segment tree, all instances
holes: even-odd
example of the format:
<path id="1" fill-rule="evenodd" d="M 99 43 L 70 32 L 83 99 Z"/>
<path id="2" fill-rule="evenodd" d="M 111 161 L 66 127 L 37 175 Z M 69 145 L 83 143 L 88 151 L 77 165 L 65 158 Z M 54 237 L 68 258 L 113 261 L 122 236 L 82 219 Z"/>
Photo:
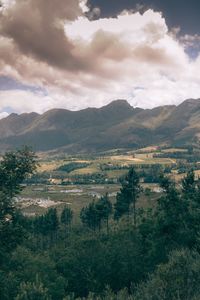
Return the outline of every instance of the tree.
<path id="1" fill-rule="evenodd" d="M 71 226 L 72 221 L 73 217 L 73 212 L 71 208 L 65 206 L 62 211 L 61 213 L 60 220 L 61 222 L 64 226 L 65 234 L 65 238 L 67 237 L 67 233 L 69 230 L 69 229 Z"/>
<path id="2" fill-rule="evenodd" d="M 150 168 L 149 167 L 145 173 L 144 178 L 144 182 L 147 183 L 155 183 L 159 182 L 160 175 L 162 170 L 162 166 L 158 164 L 154 164 L 156 165 L 152 165 Z"/>
<path id="3" fill-rule="evenodd" d="M 56 208 L 49 208 L 47 212 L 43 215 L 36 217 L 33 221 L 33 226 L 36 239 L 38 237 L 41 242 L 42 245 L 50 246 L 57 238 L 57 233 L 59 226 L 59 220 Z M 46 237 L 47 242 L 44 245 L 45 237 L 43 236 L 47 236 Z M 42 236 L 39 236 L 38 233 L 42 235 Z"/>
<path id="4" fill-rule="evenodd" d="M 24 147 L 23 149 L 6 153 L 3 157 L 2 161 L 0 163 L 0 216 L 1 218 L 7 214 L 11 214 L 14 208 L 13 203 L 13 197 L 20 193 L 22 189 L 22 184 L 24 180 L 35 172 L 37 167 L 36 157 L 34 153 L 28 147 Z"/>
<path id="5" fill-rule="evenodd" d="M 131 204 L 133 205 L 134 225 L 136 225 L 136 202 L 139 196 L 141 189 L 139 181 L 139 177 L 134 168 L 135 167 L 131 167 L 128 173 L 122 181 L 121 183 L 122 187 L 117 195 L 117 197 L 115 205 L 115 216 L 114 214 L 115 219 L 119 219 L 122 215 L 127 214 L 128 214 L 129 217 L 130 212 L 130 208 Z"/>
<path id="6" fill-rule="evenodd" d="M 188 200 L 193 200 L 191 199 L 195 196 L 196 190 L 196 188 L 195 175 L 193 170 L 189 170 L 186 176 L 186 177 L 183 178 L 182 183 L 182 190 L 183 194 L 186 198 Z"/>
<path id="7" fill-rule="evenodd" d="M 82 223 L 89 227 L 91 229 L 95 231 L 98 226 L 99 228 L 100 221 L 99 214 L 96 208 L 95 200 L 87 206 L 83 208 L 82 209 L 80 215 L 80 216 Z"/>
<path id="8" fill-rule="evenodd" d="M 151 299 L 160 300 L 158 299 L 167 300 L 177 300 L 200 299 L 200 290 L 199 286 L 200 276 L 200 256 L 198 252 L 194 251 L 190 251 L 187 249 L 182 249 L 180 250 L 175 250 L 170 253 L 168 262 L 165 264 L 160 264 L 157 269 L 153 274 L 149 276 L 149 280 L 139 285 L 133 298 L 133 299 L 138 300 L 147 300 Z"/>
<path id="9" fill-rule="evenodd" d="M 112 205 L 108 198 L 108 194 L 105 194 L 107 195 L 101 197 L 98 201 L 94 201 L 87 206 L 82 209 L 80 215 L 81 220 L 83 224 L 87 225 L 87 226 L 95 231 L 98 226 L 100 232 L 101 228 L 102 221 L 106 221 L 107 227 L 107 233 L 108 231 L 108 225 L 109 217 L 112 211 Z"/>
<path id="10" fill-rule="evenodd" d="M 155 211 L 155 227 L 156 231 L 155 242 L 161 242 L 164 247 L 161 248 L 165 252 L 169 251 L 175 247 L 179 248 L 178 247 L 187 245 L 190 238 L 190 234 L 188 232 L 188 222 L 189 216 L 188 203 L 177 188 L 174 181 L 172 181 L 167 177 L 162 176 L 160 184 L 163 190 L 163 194 L 158 201 Z"/>
<path id="11" fill-rule="evenodd" d="M 22 189 L 22 184 L 24 180 L 35 172 L 37 166 L 36 157 L 34 153 L 29 148 L 25 147 L 23 149 L 6 153 L 0 162 L 0 249 L 5 255 L 7 251 L 13 250 L 13 249 L 22 239 L 24 231 L 22 227 L 20 226 L 16 222 L 17 215 L 14 203 L 14 198 Z"/>
<path id="12" fill-rule="evenodd" d="M 107 231 L 108 233 L 109 225 L 109 216 L 111 215 L 112 211 L 112 203 L 109 201 L 108 194 L 107 194 L 103 196 L 97 201 L 96 206 L 97 213 L 99 217 L 99 224 L 101 227 L 101 223 L 104 219 L 106 222 L 107 227 Z"/>
<path id="13" fill-rule="evenodd" d="M 49 208 L 47 212 L 44 216 L 43 220 L 44 228 L 44 232 L 49 235 L 50 235 L 50 244 L 51 244 L 56 240 L 57 236 L 57 231 L 59 227 L 59 220 L 56 208 Z"/>
<path id="14" fill-rule="evenodd" d="M 61 223 L 63 223 L 63 224 L 68 226 L 71 225 L 73 217 L 73 212 L 71 208 L 65 206 L 61 213 Z"/>
<path id="15" fill-rule="evenodd" d="M 19 292 L 16 298 L 14 299 L 19 300 L 49 300 L 51 299 L 49 295 L 48 296 L 48 291 L 39 280 L 37 276 L 36 278 L 36 282 L 32 283 L 33 282 L 26 282 L 28 283 L 23 282 L 20 286 Z"/>
<path id="16" fill-rule="evenodd" d="M 199 238 L 200 218 L 200 189 L 199 180 L 195 182 L 195 175 L 192 169 L 187 174 L 185 178 L 183 178 L 182 183 L 182 196 L 186 203 L 187 203 L 188 209 L 187 228 L 188 226 L 188 235 L 190 238 L 190 242 L 191 246 L 192 246 L 196 245 L 197 241 Z"/>

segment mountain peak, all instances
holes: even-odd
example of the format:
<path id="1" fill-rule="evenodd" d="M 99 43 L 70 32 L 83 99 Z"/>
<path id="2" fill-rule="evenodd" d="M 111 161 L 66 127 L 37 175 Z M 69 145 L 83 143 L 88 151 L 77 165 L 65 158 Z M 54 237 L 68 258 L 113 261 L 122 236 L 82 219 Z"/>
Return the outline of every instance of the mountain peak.
<path id="1" fill-rule="evenodd" d="M 65 147 L 66 151 L 73 152 L 82 151 L 95 151 L 118 148 L 137 148 L 144 145 L 159 144 L 160 142 L 173 143 L 175 141 L 179 143 L 191 143 L 200 133 L 200 100 L 188 99 L 178 106 L 164 106 L 151 109 L 133 108 L 126 100 L 120 99 L 114 101 L 100 108 L 89 108 L 78 111 L 71 111 L 63 109 L 55 109 L 48 111 L 41 115 L 35 113 L 18 115 L 12 114 L 7 118 L 1 120 L 0 133 L 0 137 L 1 151 L 25 144 L 32 146 L 35 150 L 44 151 Z"/>
<path id="2" fill-rule="evenodd" d="M 179 106 L 195 106 L 195 107 L 200 105 L 200 99 L 194 99 L 190 98 L 192 99 L 188 99 L 181 103 Z"/>
<path id="3" fill-rule="evenodd" d="M 133 108 L 129 103 L 127 100 L 123 99 L 117 99 L 119 100 L 114 100 L 108 104 L 102 107 L 102 108 L 106 108 L 107 106 L 107 108 L 112 107 L 120 107 L 129 108 L 133 109 Z"/>

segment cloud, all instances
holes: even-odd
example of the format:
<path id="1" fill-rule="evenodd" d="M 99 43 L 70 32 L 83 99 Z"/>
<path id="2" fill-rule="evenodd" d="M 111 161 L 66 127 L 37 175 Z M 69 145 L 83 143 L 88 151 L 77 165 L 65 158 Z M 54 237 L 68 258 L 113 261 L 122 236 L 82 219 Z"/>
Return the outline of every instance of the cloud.
<path id="1" fill-rule="evenodd" d="M 6 118 L 9 114 L 7 112 L 4 112 L 0 113 L 0 119 Z"/>
<path id="2" fill-rule="evenodd" d="M 161 13 L 149 9 L 143 12 L 143 6 L 135 11 L 125 11 L 114 18 L 96 18 L 100 12 L 97 8 L 90 11 L 86 0 L 61 0 L 57 1 L 51 0 L 9 0 L 4 0 L 4 6 L 0 16 L 0 76 L 6 76 L 14 78 L 24 84 L 41 87 L 34 91 L 24 90 L 0 91 L 0 110 L 4 111 L 6 106 L 11 106 L 16 112 L 33 111 L 42 112 L 54 107 L 62 107 L 72 109 L 78 109 L 90 106 L 100 106 L 118 98 L 127 98 L 131 104 L 146 107 L 151 107 L 163 104 L 177 103 L 187 98 L 200 96 L 199 88 L 200 80 L 199 70 L 200 62 L 200 56 L 191 61 L 185 50 L 187 45 L 199 41 L 199 37 L 193 36 L 178 37 L 179 29 L 169 30 Z M 44 89 L 47 93 L 37 92 Z"/>
<path id="3" fill-rule="evenodd" d="M 101 13 L 101 9 L 98 7 L 94 7 L 93 9 L 88 11 L 86 15 L 87 15 L 88 19 L 91 20 L 98 19 L 100 17 Z"/>
<path id="4" fill-rule="evenodd" d="M 29 1 L 19 0 L 11 6 L 2 13 L 1 18 L 0 33 L 5 37 L 11 39 L 22 54 L 26 55 L 55 66 L 73 69 L 78 62 L 78 61 L 73 58 L 72 51 L 73 45 L 68 40 L 65 34 L 62 24 L 65 20 L 72 21 L 82 14 L 82 11 L 78 0 L 68 0 L 67 2 L 63 0 L 56 1 L 52 0 L 44 1 L 46 0 L 27 0 Z"/>
<path id="5" fill-rule="evenodd" d="M 0 91 L 1 106 L 1 110 L 4 114 L 7 110 L 19 113 L 37 111 L 38 113 L 42 113 L 46 111 L 47 109 L 51 109 L 55 107 L 56 103 L 56 98 L 53 98 L 40 92 L 34 93 L 30 91 L 10 90 L 8 91 Z"/>

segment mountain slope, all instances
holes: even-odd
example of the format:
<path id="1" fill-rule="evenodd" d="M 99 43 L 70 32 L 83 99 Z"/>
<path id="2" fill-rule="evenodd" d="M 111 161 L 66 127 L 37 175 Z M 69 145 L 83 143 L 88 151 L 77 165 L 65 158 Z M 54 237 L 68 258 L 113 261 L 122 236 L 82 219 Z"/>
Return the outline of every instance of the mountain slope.
<path id="1" fill-rule="evenodd" d="M 35 121 L 39 115 L 36 113 L 26 113 L 19 115 L 12 113 L 14 114 L 12 114 L 6 118 L 0 120 L 0 138 L 8 137 L 9 136 L 13 136 L 22 133 L 26 128 L 31 123 Z"/>
<path id="2" fill-rule="evenodd" d="M 79 111 L 72 111 L 61 109 L 53 109 L 41 115 L 35 113 L 18 115 L 12 114 L 4 119 L 0 120 L 0 151 L 20 146 L 25 144 L 30 145 L 36 150 L 45 151 L 62 148 L 66 152 L 86 151 L 90 152 L 118 148 L 132 148 L 162 143 L 174 144 L 175 143 L 186 144 L 200 137 L 200 100 L 187 100 L 178 106 L 163 106 L 152 109 L 147 109 L 133 108 L 124 100 L 117 100 L 101 108 L 90 108 Z"/>

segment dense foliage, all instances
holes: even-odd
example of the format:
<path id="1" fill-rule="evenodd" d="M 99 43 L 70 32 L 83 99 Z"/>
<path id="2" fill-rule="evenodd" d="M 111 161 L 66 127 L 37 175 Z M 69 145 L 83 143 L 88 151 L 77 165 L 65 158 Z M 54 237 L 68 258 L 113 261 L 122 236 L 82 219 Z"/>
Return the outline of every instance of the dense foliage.
<path id="1" fill-rule="evenodd" d="M 34 154 L 28 148 L 19 151 L 6 154 L 0 163 L 0 299 L 7 300 L 61 300 L 88 299 L 148 300 L 152 299 L 159 300 L 196 300 L 200 298 L 200 245 L 199 241 L 200 225 L 200 186 L 192 171 L 188 172 L 179 187 L 167 177 L 161 174 L 160 185 L 163 191 L 159 200 L 152 209 L 138 209 L 139 194 L 142 193 L 139 177 L 134 168 L 130 168 L 128 173 L 121 182 L 122 186 L 113 208 L 107 194 L 82 209 L 80 216 L 82 224 L 73 222 L 74 215 L 72 210 L 65 206 L 60 213 L 54 208 L 49 209 L 44 215 L 33 218 L 25 218 L 15 207 L 14 197 L 20 192 L 24 179 L 35 171 L 36 163 Z"/>

